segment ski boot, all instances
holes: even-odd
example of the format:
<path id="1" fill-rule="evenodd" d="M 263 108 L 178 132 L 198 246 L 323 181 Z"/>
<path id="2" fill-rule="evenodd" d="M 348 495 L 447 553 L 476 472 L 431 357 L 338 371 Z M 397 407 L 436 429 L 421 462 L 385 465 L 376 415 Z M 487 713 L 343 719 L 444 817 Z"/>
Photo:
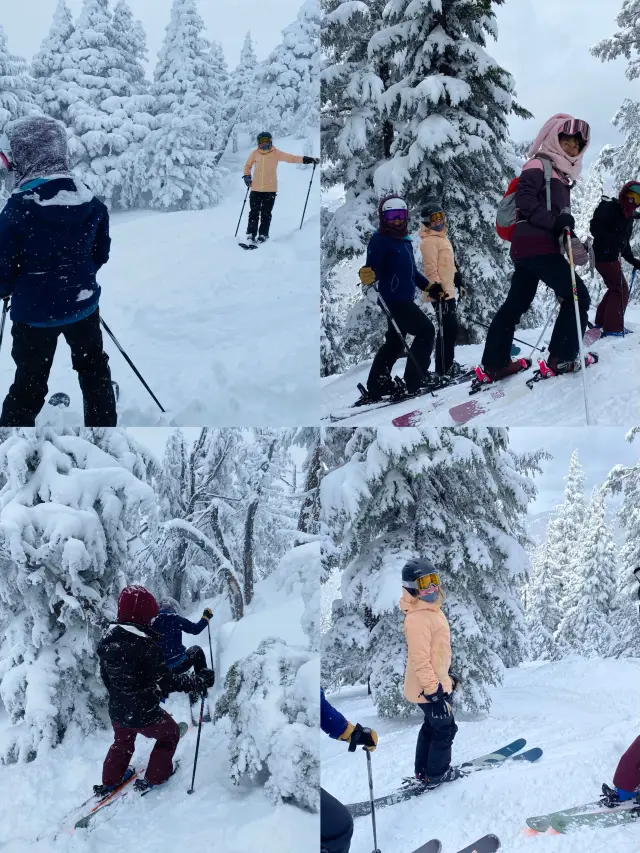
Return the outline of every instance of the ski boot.
<path id="1" fill-rule="evenodd" d="M 369 405 L 386 401 L 395 402 L 400 400 L 407 396 L 407 391 L 403 380 L 399 377 L 384 376 L 380 378 L 378 393 L 371 393 L 361 382 L 357 386 L 361 396 L 354 405 L 354 407 Z"/>
<path id="2" fill-rule="evenodd" d="M 451 766 L 448 767 L 446 771 L 438 776 L 424 777 L 425 784 L 427 790 L 431 790 L 447 782 L 455 781 L 465 775 L 460 768 Z"/>
<path id="3" fill-rule="evenodd" d="M 530 368 L 532 364 L 531 358 L 517 358 L 504 367 L 495 369 L 483 369 L 482 365 L 475 368 L 475 376 L 471 384 L 470 395 L 479 392 L 483 386 L 490 384 Z"/>
<path id="4" fill-rule="evenodd" d="M 154 788 L 164 785 L 168 780 L 168 779 L 161 783 L 155 784 L 150 783 L 146 778 L 138 779 L 134 782 L 134 791 L 141 794 L 143 796 Z M 179 761 L 174 761 L 173 768 L 168 778 L 170 778 L 177 772 L 179 765 Z"/>
<path id="5" fill-rule="evenodd" d="M 605 338 L 608 337 L 625 337 L 634 333 L 632 332 L 634 331 L 624 328 L 624 331 L 608 332 L 602 332 L 601 337 Z"/>
<path id="6" fill-rule="evenodd" d="M 259 235 L 257 238 L 257 244 L 261 244 L 267 241 L 268 239 L 268 235 Z"/>
<path id="7" fill-rule="evenodd" d="M 540 367 L 534 373 L 531 379 L 527 380 L 527 386 L 533 389 L 533 384 L 539 381 L 561 375 L 567 373 L 577 372 L 581 370 L 581 363 L 579 358 L 569 361 L 559 362 L 556 357 L 550 356 L 548 360 L 540 359 L 538 363 Z M 598 362 L 599 356 L 594 352 L 588 352 L 585 356 L 585 366 L 587 367 Z"/>
<path id="8" fill-rule="evenodd" d="M 105 798 L 122 786 L 135 774 L 135 768 L 131 766 L 127 768 L 122 779 L 118 784 L 111 786 L 102 785 L 102 784 L 93 786 L 94 795 L 100 799 L 104 799 Z"/>

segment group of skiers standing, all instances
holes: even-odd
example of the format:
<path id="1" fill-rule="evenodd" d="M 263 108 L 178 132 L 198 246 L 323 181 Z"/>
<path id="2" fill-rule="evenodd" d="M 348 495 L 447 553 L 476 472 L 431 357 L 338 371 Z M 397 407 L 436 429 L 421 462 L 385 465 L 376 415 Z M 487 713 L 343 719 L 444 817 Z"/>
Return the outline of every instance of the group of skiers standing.
<path id="1" fill-rule="evenodd" d="M 514 187 L 514 222 L 509 234 L 514 271 L 507 297 L 490 324 L 482 357 L 483 381 L 493 382 L 531 366 L 530 359 L 511 357 L 515 329 L 533 301 L 540 281 L 552 290 L 560 306 L 549 344 L 547 365 L 553 376 L 580 369 L 579 348 L 568 240 L 578 264 L 589 257 L 574 233 L 575 220 L 571 213 L 570 193 L 579 175 L 590 138 L 589 124 L 566 114 L 556 114 L 545 123 L 528 152 L 529 157 Z M 421 211 L 420 244 L 424 274 L 417 269 L 408 229 L 409 213 L 406 201 L 396 194 L 383 197 L 378 207 L 378 228 L 368 244 L 366 263 L 358 272 L 363 286 L 375 286 L 378 300 L 387 315 L 388 327 L 384 343 L 375 356 L 367 382 L 367 403 L 394 394 L 397 387 L 390 372 L 406 346 L 404 335 L 414 335 L 403 378 L 407 393 L 413 394 L 435 382 L 429 372 L 436 333 L 432 321 L 415 302 L 416 288 L 435 306 L 439 332 L 435 350 L 435 368 L 437 376 L 453 378 L 460 370 L 453 357 L 457 333 L 455 285 L 462 297 L 465 291 L 454 263 L 452 246 L 447 236 L 447 217 L 439 201 L 430 199 Z M 606 335 L 625 335 L 624 316 L 630 291 L 621 267 L 621 256 L 637 270 L 640 266 L 629 245 L 640 202 L 640 181 L 628 181 L 615 199 L 604 198 L 594 212 L 590 227 L 596 267 L 607 289 L 595 315 L 595 324 Z M 590 297 L 582 278 L 575 274 L 581 336 L 587 329 Z"/>

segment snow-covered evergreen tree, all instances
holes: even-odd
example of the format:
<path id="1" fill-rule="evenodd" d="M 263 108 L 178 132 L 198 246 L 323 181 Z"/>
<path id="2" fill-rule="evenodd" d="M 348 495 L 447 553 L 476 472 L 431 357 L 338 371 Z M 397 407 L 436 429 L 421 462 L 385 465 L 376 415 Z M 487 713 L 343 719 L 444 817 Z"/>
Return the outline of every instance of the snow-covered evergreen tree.
<path id="1" fill-rule="evenodd" d="M 41 748 L 52 748 L 59 744 L 70 724 L 78 724 L 86 734 L 98 725 L 105 691 L 97 672 L 95 648 L 105 625 L 115 617 L 117 594 L 132 580 L 128 542 L 144 526 L 151 536 L 155 533 L 156 505 L 147 467 L 149 460 L 123 430 L 58 430 L 48 426 L 34 430 L 15 430 L 0 446 L 0 468 L 6 481 L 0 493 L 0 539 L 3 555 L 0 576 L 0 622 L 5 628 L 0 647 L 0 698 L 15 727 L 10 738 L 5 738 L 2 761 L 30 760 Z"/>
<path id="2" fill-rule="evenodd" d="M 405 712 L 410 708 L 402 696 L 406 651 L 398 602 L 402 591 L 400 573 L 403 563 L 412 556 L 428 556 L 441 572 L 445 594 L 445 611 L 451 625 L 454 666 L 465 682 L 460 701 L 468 711 L 484 711 L 490 706 L 489 685 L 500 683 L 504 667 L 517 665 L 524 657 L 526 636 L 520 590 L 528 571 L 523 522 L 528 502 L 535 496 L 535 487 L 528 474 L 537 469 L 538 455 L 518 456 L 509 450 L 506 430 L 482 430 L 358 428 L 346 441 L 341 462 L 323 478 L 321 487 L 323 516 L 333 536 L 342 575 L 342 598 L 347 608 L 364 614 L 370 636 L 362 638 L 360 645 L 367 648 L 370 683 L 378 712 L 386 716 Z"/>
<path id="3" fill-rule="evenodd" d="M 270 129 L 263 125 L 263 121 L 268 121 L 269 117 L 268 110 L 266 116 L 261 101 L 261 94 L 259 90 L 259 76 L 260 70 L 250 31 L 246 34 L 241 53 L 239 63 L 230 76 L 225 107 L 226 129 L 226 139 L 232 134 L 234 141 L 234 151 L 237 144 L 238 136 L 241 132 L 249 134 L 253 138 L 259 132 Z"/>
<path id="4" fill-rule="evenodd" d="M 24 59 L 9 52 L 8 41 L 2 25 L 0 23 L 0 134 L 8 122 L 35 112 L 40 112 L 36 105 L 35 98 L 36 83 L 29 73 L 27 64 Z M 6 174 L 0 178 L 0 208 L 8 196 L 11 186 L 11 177 Z"/>
<path id="5" fill-rule="evenodd" d="M 584 241 L 590 236 L 590 223 L 596 208 L 602 199 L 604 192 L 606 170 L 602 160 L 602 152 L 592 164 L 585 178 L 579 181 L 572 193 L 571 200 L 572 213 L 576 221 L 576 233 L 579 238 Z"/>
<path id="6" fill-rule="evenodd" d="M 295 22 L 282 31 L 283 41 L 269 56 L 260 69 L 261 98 L 264 118 L 274 134 L 288 135 L 295 132 L 301 137 L 309 133 L 316 134 L 319 120 L 319 58 L 320 8 L 317 0 L 307 0 L 302 5 Z"/>
<path id="7" fill-rule="evenodd" d="M 568 604 L 556 632 L 564 644 L 577 652 L 588 657 L 606 657 L 613 652 L 617 636 L 612 617 L 612 604 L 616 588 L 617 574 L 616 548 L 612 530 L 605 518 L 605 494 L 603 490 L 594 489 L 584 525 L 584 538 L 573 566 L 566 598 Z"/>
<path id="8" fill-rule="evenodd" d="M 32 63 L 32 73 L 36 81 L 38 104 L 44 112 L 58 120 L 63 120 L 65 108 L 69 102 L 66 94 L 65 70 L 72 62 L 69 52 L 69 43 L 74 30 L 73 17 L 66 0 L 58 0 L 52 24 L 48 34 L 42 42 L 39 50 L 34 57 Z"/>
<path id="9" fill-rule="evenodd" d="M 458 268 L 472 286 L 459 314 L 471 340 L 479 340 L 484 331 L 470 324 L 472 319 L 489 323 L 502 300 L 510 268 L 507 254 L 494 229 L 495 208 L 519 162 L 508 138 L 508 115 L 529 116 L 514 100 L 514 81 L 485 51 L 487 36 L 496 36 L 494 3 L 480 0 L 444 6 L 439 0 L 416 3 L 409 0 L 363 4 L 324 0 L 323 45 L 327 59 L 322 75 L 322 110 L 323 150 L 329 164 L 324 172 L 325 186 L 345 185 L 345 201 L 324 234 L 326 262 L 329 268 L 343 259 L 361 256 L 376 225 L 377 199 L 388 190 L 403 194 L 416 212 L 428 196 L 438 195 L 447 214 Z"/>
<path id="10" fill-rule="evenodd" d="M 197 9 L 196 0 L 173 0 L 170 17 L 150 91 L 155 103 L 156 128 L 144 139 L 149 158 L 149 172 L 147 178 L 151 207 L 163 209 L 200 209 L 216 203 L 220 197 L 223 172 L 218 166 L 215 149 L 217 130 L 214 124 L 219 90 L 214 61 L 208 41 L 203 37 L 204 23 Z"/>
<path id="11" fill-rule="evenodd" d="M 212 41 L 210 49 L 210 53 L 212 73 L 213 123 L 216 131 L 215 142 L 215 148 L 220 158 L 224 152 L 222 145 L 226 146 L 225 127 L 228 91 L 230 82 L 230 77 L 227 63 L 222 45 L 218 42 Z"/>
<path id="12" fill-rule="evenodd" d="M 560 601 L 561 597 L 560 582 L 557 570 L 558 562 L 558 547 L 560 542 L 561 532 L 557 519 L 552 519 L 548 525 L 546 539 L 535 551 L 532 561 L 532 572 L 527 586 L 526 607 L 526 618 L 529 652 L 532 660 L 558 660 L 562 655 L 562 650 L 559 646 L 555 636 L 562 614 Z"/>
<path id="13" fill-rule="evenodd" d="M 618 639 L 615 650 L 616 656 L 640 656 L 640 618 L 638 610 L 638 583 L 633 574 L 634 570 L 640 566 L 640 463 L 630 467 L 618 465 L 611 471 L 604 487 L 614 494 L 620 494 L 624 497 L 619 513 L 619 520 L 626 533 L 625 540 L 618 559 L 618 573 L 612 621 Z M 634 428 L 629 434 L 628 439 L 632 440 L 640 436 L 640 428 Z"/>

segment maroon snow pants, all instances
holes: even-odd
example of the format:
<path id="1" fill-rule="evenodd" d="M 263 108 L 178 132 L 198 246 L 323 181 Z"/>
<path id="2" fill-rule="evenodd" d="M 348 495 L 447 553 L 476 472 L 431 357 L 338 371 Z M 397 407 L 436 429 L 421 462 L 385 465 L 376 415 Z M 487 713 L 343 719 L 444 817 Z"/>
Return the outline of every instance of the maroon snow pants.
<path id="1" fill-rule="evenodd" d="M 629 297 L 629 289 L 621 267 L 621 261 L 615 262 L 596 262 L 596 268 L 604 280 L 606 291 L 603 298 L 598 306 L 595 317 L 595 324 L 602 327 L 603 331 L 609 333 L 623 331 L 623 317 Z"/>
<path id="2" fill-rule="evenodd" d="M 172 759 L 180 739 L 179 726 L 167 712 L 163 710 L 163 717 L 157 722 L 143 728 L 130 728 L 113 725 L 114 733 L 114 741 L 109 750 L 103 766 L 102 785 L 115 786 L 120 782 L 134 753 L 136 736 L 140 734 L 156 741 L 148 762 L 145 777 L 150 784 L 161 784 L 171 775 L 173 768 Z"/>
<path id="3" fill-rule="evenodd" d="M 620 759 L 613 778 L 613 782 L 616 787 L 626 791 L 632 792 L 640 790 L 640 737 L 638 737 L 627 750 Z"/>

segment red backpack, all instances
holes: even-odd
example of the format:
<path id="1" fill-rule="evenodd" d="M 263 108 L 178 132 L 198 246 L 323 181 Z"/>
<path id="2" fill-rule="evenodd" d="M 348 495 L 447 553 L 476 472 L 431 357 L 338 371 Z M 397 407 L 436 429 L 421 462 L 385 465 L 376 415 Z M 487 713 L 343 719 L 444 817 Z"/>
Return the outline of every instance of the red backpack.
<path id="1" fill-rule="evenodd" d="M 519 181 L 519 176 L 511 181 L 497 209 L 496 220 L 496 231 L 500 238 L 511 243 L 518 216 L 516 205 L 516 194 Z M 553 170 L 553 161 L 544 155 L 539 154 L 532 159 L 539 159 L 543 166 L 546 188 L 546 195 L 547 209 L 551 211 L 551 181 Z"/>

